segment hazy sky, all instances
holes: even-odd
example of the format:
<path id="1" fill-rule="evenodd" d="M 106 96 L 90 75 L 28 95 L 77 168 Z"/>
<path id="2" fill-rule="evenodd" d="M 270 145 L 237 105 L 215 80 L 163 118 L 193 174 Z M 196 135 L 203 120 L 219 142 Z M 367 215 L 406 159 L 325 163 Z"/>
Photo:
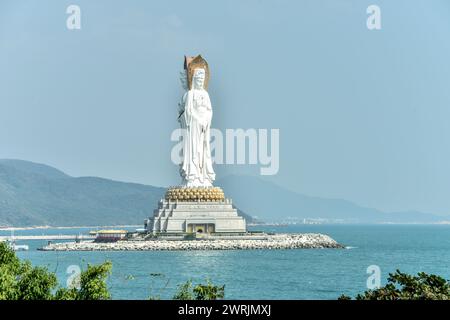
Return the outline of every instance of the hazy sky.
<path id="1" fill-rule="evenodd" d="M 386 210 L 402 210 L 413 209 L 442 214 L 450 213 L 450 1 L 364 1 L 360 0 L 298 1 L 239 0 L 233 1 L 32 1 L 2 0 L 0 4 L 0 158 L 16 158 L 49 164 L 75 176 L 90 175 L 156 185 L 173 185 L 179 182 L 177 167 L 170 162 L 170 133 L 179 125 L 176 121 L 177 103 L 182 93 L 178 78 L 184 55 L 202 54 L 208 61 L 211 69 L 210 93 L 214 111 L 213 128 L 280 128 L 280 169 L 278 175 L 262 177 L 287 188 L 310 195 L 348 199 L 363 205 Z M 259 175 L 259 165 L 216 165 L 218 177 L 231 173 Z M 366 9 L 371 3 L 381 6 L 382 30 L 369 31 L 366 26 Z M 66 9 L 72 3 L 81 7 L 81 30 L 68 30 Z"/>

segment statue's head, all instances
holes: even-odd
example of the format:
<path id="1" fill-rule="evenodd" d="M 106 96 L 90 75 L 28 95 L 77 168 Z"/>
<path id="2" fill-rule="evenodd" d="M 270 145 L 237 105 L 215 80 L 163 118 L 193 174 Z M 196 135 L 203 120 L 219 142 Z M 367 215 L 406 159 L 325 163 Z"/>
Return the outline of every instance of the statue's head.
<path id="1" fill-rule="evenodd" d="M 201 68 L 198 68 L 194 70 L 194 72 L 192 81 L 192 85 L 194 89 L 204 89 L 204 87 L 206 75 L 205 69 Z"/>
<path id="2" fill-rule="evenodd" d="M 188 86 L 189 89 L 196 88 L 201 88 L 207 90 L 210 76 L 208 63 L 199 55 L 195 57 L 185 57 L 184 64 L 184 68 L 187 72 L 187 76 Z"/>

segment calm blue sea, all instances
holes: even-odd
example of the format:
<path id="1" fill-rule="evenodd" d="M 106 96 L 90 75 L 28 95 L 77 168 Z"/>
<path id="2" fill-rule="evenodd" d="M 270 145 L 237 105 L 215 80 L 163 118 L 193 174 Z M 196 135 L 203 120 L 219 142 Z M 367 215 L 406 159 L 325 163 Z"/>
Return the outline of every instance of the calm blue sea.
<path id="1" fill-rule="evenodd" d="M 30 251 L 17 253 L 21 258 L 30 260 L 33 264 L 46 266 L 52 271 L 56 271 L 61 284 L 65 285 L 68 275 L 67 271 L 70 265 L 85 267 L 87 263 L 100 263 L 109 259 L 113 264 L 113 273 L 108 282 L 114 299 L 144 299 L 158 294 L 161 298 L 170 298 L 176 289 L 177 285 L 189 279 L 196 281 L 204 281 L 207 277 L 217 284 L 225 284 L 226 299 L 335 299 L 343 293 L 353 295 L 366 289 L 367 267 L 371 265 L 379 265 L 383 284 L 388 274 L 398 268 L 403 271 L 411 273 L 422 271 L 438 274 L 450 280 L 450 225 L 306 225 L 283 227 L 258 227 L 253 229 L 278 232 L 318 232 L 327 234 L 350 248 L 344 250 L 320 249 L 241 251 L 146 252 L 48 252 L 36 251 L 37 247 L 44 245 L 46 241 L 18 241 L 30 245 Z M 90 229 L 60 229 L 15 231 L 15 235 L 28 234 L 70 234 L 87 233 Z M 2 235 L 10 232 L 0 231 Z"/>

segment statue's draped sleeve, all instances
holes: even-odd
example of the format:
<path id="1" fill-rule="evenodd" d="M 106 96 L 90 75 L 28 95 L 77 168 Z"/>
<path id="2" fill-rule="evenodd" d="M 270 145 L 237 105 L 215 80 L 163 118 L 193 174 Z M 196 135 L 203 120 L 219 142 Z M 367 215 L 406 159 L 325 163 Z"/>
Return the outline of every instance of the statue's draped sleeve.
<path id="1" fill-rule="evenodd" d="M 193 101 L 193 95 L 192 91 L 188 91 L 186 94 L 184 110 L 184 114 L 186 126 L 190 127 L 192 117 Z"/>

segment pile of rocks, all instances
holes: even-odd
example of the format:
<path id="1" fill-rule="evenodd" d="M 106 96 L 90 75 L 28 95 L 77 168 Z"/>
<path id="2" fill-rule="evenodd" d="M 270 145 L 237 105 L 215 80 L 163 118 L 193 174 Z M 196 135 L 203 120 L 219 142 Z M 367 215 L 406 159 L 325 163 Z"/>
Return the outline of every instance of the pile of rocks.
<path id="1" fill-rule="evenodd" d="M 142 251 L 149 250 L 153 251 L 164 250 L 236 250 L 259 249 L 287 249 L 310 248 L 345 248 L 327 235 L 309 233 L 307 234 L 283 234 L 267 235 L 265 239 L 222 239 L 182 240 L 163 240 L 159 239 L 144 241 L 120 241 L 112 243 L 98 243 L 91 241 L 77 242 L 52 243 L 40 249 L 46 251 Z"/>

